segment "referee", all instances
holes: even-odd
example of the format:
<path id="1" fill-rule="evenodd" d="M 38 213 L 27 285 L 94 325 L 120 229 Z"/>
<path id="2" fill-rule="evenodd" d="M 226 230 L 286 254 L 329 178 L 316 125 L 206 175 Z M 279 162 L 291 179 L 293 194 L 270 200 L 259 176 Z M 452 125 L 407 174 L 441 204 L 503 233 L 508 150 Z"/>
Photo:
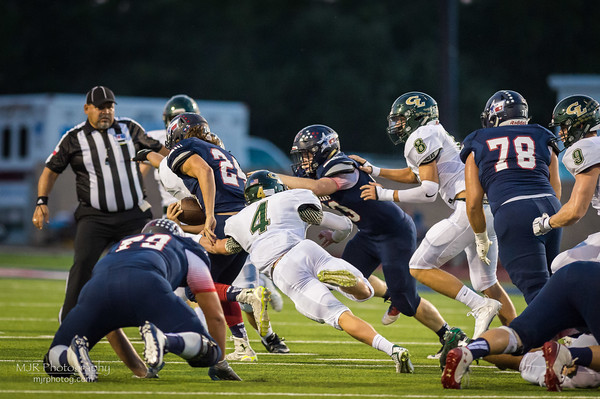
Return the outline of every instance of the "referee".
<path id="1" fill-rule="evenodd" d="M 134 120 L 126 118 L 115 118 L 115 96 L 109 88 L 102 86 L 95 86 L 87 94 L 84 109 L 88 119 L 64 134 L 52 154 L 47 158 L 45 167 L 38 181 L 38 196 L 32 222 L 40 230 L 49 220 L 48 198 L 58 176 L 70 165 L 76 176 L 76 191 L 79 204 L 75 212 L 76 228 L 74 248 L 74 260 L 67 279 L 65 299 L 60 314 L 60 320 L 64 320 L 69 311 L 75 306 L 82 287 L 90 278 L 94 266 L 106 248 L 126 236 L 139 233 L 145 224 L 152 219 L 150 205 L 145 199 L 142 177 L 137 162 L 131 161 L 138 150 L 145 148 L 167 155 L 168 151 L 157 141 L 147 136 L 143 128 Z"/>

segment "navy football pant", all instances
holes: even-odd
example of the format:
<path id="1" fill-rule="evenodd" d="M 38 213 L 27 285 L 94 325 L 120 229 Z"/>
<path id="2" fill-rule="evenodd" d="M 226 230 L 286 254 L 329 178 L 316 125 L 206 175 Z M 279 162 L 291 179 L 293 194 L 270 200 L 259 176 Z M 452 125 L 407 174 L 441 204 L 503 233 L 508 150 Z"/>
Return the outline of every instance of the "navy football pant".
<path id="1" fill-rule="evenodd" d="M 77 303 L 60 326 L 50 347 L 61 345 L 69 346 L 74 335 L 87 336 L 91 348 L 109 332 L 119 328 L 141 326 L 148 320 L 165 333 L 195 332 L 211 338 L 192 309 L 181 299 L 174 294 L 169 283 L 158 272 L 136 268 L 120 268 L 118 274 L 112 273 L 95 274 L 82 290 Z"/>
<path id="2" fill-rule="evenodd" d="M 342 258 L 357 268 L 367 277 L 381 264 L 383 272 L 392 304 L 403 314 L 407 316 L 414 316 L 421 299 L 417 292 L 416 281 L 410 274 L 409 261 L 416 248 L 416 229 L 413 220 L 406 216 L 407 223 L 398 227 L 398 234 L 372 235 L 359 230 L 356 234 L 347 244 L 342 254 Z"/>
<path id="3" fill-rule="evenodd" d="M 544 213 L 551 215 L 555 214 L 561 207 L 560 201 L 553 195 L 539 198 L 519 200 L 502 205 L 494 214 L 494 227 L 498 238 L 499 256 L 502 265 L 508 273 L 512 281 L 523 294 L 526 302 L 530 303 L 548 280 L 550 274 L 549 269 L 551 262 L 559 254 L 561 235 L 561 229 L 554 229 L 545 235 L 535 236 L 532 229 L 533 220 Z"/>
<path id="4" fill-rule="evenodd" d="M 600 262 L 583 262 L 579 261 L 567 265 L 559 270 L 553 275 L 535 298 L 521 314 L 511 322 L 509 326 L 514 329 L 522 340 L 524 352 L 539 347 L 562 331 L 571 328 L 577 328 L 583 332 L 589 331 L 600 343 L 600 313 L 597 308 L 600 301 Z"/>

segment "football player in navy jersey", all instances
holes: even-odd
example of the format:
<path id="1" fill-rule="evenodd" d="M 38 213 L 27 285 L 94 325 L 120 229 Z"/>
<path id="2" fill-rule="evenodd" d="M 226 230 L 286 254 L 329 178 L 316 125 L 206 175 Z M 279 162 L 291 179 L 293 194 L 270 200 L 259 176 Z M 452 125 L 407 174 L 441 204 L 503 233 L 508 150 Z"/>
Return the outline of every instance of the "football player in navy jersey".
<path id="1" fill-rule="evenodd" d="M 356 267 L 367 277 L 381 264 L 391 299 L 391 305 L 382 318 L 383 324 L 390 324 L 398 318 L 400 313 L 414 317 L 437 334 L 441 341 L 448 327 L 436 308 L 430 302 L 418 296 L 415 279 L 409 273 L 409 261 L 416 247 L 416 229 L 413 221 L 401 208 L 389 202 L 365 201 L 361 198 L 360 187 L 374 180 L 366 173 L 359 170 L 359 164 L 341 152 L 338 134 L 326 125 L 311 125 L 300 130 L 294 140 L 291 152 L 294 162 L 293 171 L 296 176 L 279 175 L 282 181 L 290 188 L 302 188 L 312 190 L 320 199 L 322 203 L 346 216 L 358 227 L 358 231 L 345 247 L 342 258 Z M 332 242 L 331 237 L 324 236 L 325 244 Z"/>
<path id="2" fill-rule="evenodd" d="M 528 105 L 524 97 L 515 91 L 501 89 L 488 100 L 481 117 L 483 128 L 472 132 L 464 141 L 460 156 L 465 165 L 466 198 L 469 221 L 476 235 L 477 252 L 482 259 L 486 257 L 490 242 L 487 236 L 483 205 L 485 193 L 494 216 L 494 227 L 499 241 L 499 259 L 513 282 L 523 294 L 527 303 L 531 302 L 549 278 L 549 266 L 560 250 L 561 229 L 557 229 L 544 236 L 536 237 L 531 228 L 533 220 L 542 213 L 555 214 L 560 208 L 561 186 L 558 171 L 558 160 L 554 134 L 538 124 L 529 124 Z"/>
<path id="3" fill-rule="evenodd" d="M 203 117 L 195 113 L 183 113 L 173 118 L 167 129 L 165 147 L 171 150 L 167 159 L 167 166 L 182 179 L 188 190 L 198 198 L 206 214 L 206 219 L 202 234 L 212 242 L 219 238 L 225 238 L 224 230 L 225 221 L 245 207 L 244 189 L 246 177 L 234 156 L 220 146 L 218 142 L 213 141 L 208 123 Z M 247 252 L 242 252 L 232 255 L 209 255 L 211 260 L 211 274 L 215 282 L 230 285 L 239 274 L 247 258 Z M 228 355 L 229 360 L 239 360 L 246 359 L 254 361 L 256 356 L 249 346 L 240 306 L 236 301 L 221 301 L 233 338 L 244 339 L 248 356 L 242 355 L 238 359 L 236 353 Z M 265 312 L 264 320 L 255 320 L 261 336 L 269 335 L 268 326 L 268 317 Z M 269 291 L 263 287 L 259 287 L 252 292 L 263 303 L 268 302 Z"/>
<path id="4" fill-rule="evenodd" d="M 92 277 L 83 288 L 76 305 L 60 326 L 44 360 L 44 367 L 50 375 L 66 376 L 76 371 L 84 382 L 97 381 L 97 371 L 87 352 L 109 332 L 123 327 L 140 326 L 140 332 L 145 345 L 144 356 L 149 368 L 162 369 L 164 352 L 170 352 L 185 358 L 192 367 L 210 367 L 209 374 L 212 379 L 240 379 L 224 360 L 226 329 L 225 319 L 210 273 L 210 262 L 205 249 L 191 239 L 183 237 L 184 233 L 176 223 L 166 219 L 155 219 L 147 224 L 139 234 L 126 237 L 112 247 L 107 254 L 95 265 Z M 207 331 L 191 308 L 172 291 L 181 286 L 190 288 L 206 318 Z"/>
<path id="5" fill-rule="evenodd" d="M 478 338 L 472 341 L 465 347 L 460 346 L 453 349 L 448 354 L 441 380 L 443 387 L 449 389 L 460 389 L 463 376 L 468 372 L 469 366 L 474 360 L 490 355 L 509 354 L 519 355 L 541 346 L 546 365 L 545 384 L 549 391 L 560 391 L 566 374 L 574 374 L 577 370 L 574 365 L 586 367 L 600 372 L 600 346 L 596 345 L 600 337 L 600 315 L 596 307 L 600 299 L 600 263 L 577 261 L 566 265 L 555 273 L 525 310 L 507 326 L 486 331 Z M 576 328 L 583 332 L 588 332 L 596 339 L 586 347 L 567 347 L 557 342 L 560 333 L 571 328 Z M 588 384 L 594 382 L 587 379 Z"/>

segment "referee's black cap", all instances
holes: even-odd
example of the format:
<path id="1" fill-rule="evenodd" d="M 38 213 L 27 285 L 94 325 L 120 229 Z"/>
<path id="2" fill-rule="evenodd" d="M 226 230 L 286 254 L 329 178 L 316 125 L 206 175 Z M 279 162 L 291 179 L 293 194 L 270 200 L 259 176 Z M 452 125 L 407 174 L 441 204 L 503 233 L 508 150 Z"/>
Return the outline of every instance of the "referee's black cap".
<path id="1" fill-rule="evenodd" d="M 114 93 L 108 88 L 104 86 L 95 86 L 87 93 L 86 98 L 86 104 L 92 104 L 97 107 L 105 103 L 109 102 L 116 103 Z"/>

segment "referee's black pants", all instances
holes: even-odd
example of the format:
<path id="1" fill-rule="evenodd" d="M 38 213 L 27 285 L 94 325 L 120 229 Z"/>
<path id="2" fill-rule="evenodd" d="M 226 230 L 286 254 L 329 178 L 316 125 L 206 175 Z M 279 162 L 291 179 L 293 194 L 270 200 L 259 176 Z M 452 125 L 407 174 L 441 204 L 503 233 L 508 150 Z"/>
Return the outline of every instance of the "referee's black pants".
<path id="1" fill-rule="evenodd" d="M 76 305 L 79 294 L 84 285 L 91 277 L 93 268 L 106 248 L 127 236 L 139 233 L 146 223 L 152 219 L 152 213 L 150 209 L 143 211 L 137 206 L 130 210 L 119 212 L 104 212 L 87 205 L 80 204 L 75 212 L 76 228 L 74 247 L 74 262 L 70 270 L 66 285 L 66 290 L 64 303 L 60 313 L 60 321 L 64 320 L 69 311 Z"/>

